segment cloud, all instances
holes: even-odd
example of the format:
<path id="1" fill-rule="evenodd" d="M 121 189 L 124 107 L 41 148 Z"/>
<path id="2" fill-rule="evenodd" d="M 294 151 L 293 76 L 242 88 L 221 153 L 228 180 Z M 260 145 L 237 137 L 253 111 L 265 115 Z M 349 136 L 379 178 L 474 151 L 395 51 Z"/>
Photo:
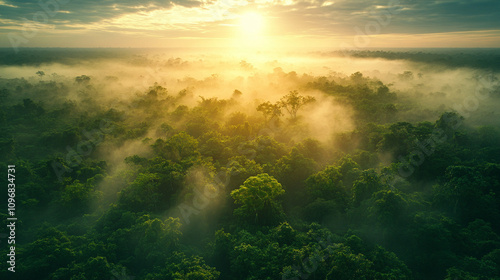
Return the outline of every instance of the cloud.
<path id="1" fill-rule="evenodd" d="M 176 6 L 189 7 L 200 7 L 204 3 L 199 1 L 188 1 L 184 0 L 180 1 L 164 1 L 156 0 L 142 1 L 122 0 L 118 1 L 80 0 L 40 0 L 24 0 L 18 1 L 6 0 L 1 3 L 4 5 L 9 5 L 10 8 L 3 9 L 0 12 L 1 17 L 5 19 L 20 20 L 26 18 L 30 19 L 31 16 L 37 12 L 47 9 L 50 11 L 58 10 L 66 11 L 67 15 L 57 15 L 58 18 L 64 20 L 71 20 L 72 23 L 83 23 L 88 24 L 98 22 L 102 20 L 117 17 L 125 14 L 147 12 L 160 9 L 167 9 Z"/>
<path id="2" fill-rule="evenodd" d="M 88 32 L 114 32 L 157 37 L 161 36 L 170 38 L 183 37 L 215 38 L 232 36 L 230 27 L 235 25 L 235 19 L 247 10 L 256 10 L 265 15 L 269 23 L 266 29 L 266 35 L 271 36 L 320 37 L 329 38 L 355 36 L 358 29 L 364 30 L 367 24 L 379 21 L 388 15 L 388 24 L 382 25 L 377 35 L 393 34 L 393 36 L 461 32 L 491 31 L 500 30 L 500 23 L 497 18 L 500 7 L 500 1 L 494 0 L 371 0 L 222 0 L 185 0 L 163 1 L 159 0 L 139 1 L 126 0 L 114 1 L 92 0 L 83 1 L 73 0 L 1 0 L 0 5 L 0 35 L 18 30 L 38 12 L 44 11 L 43 4 L 51 11 L 55 11 L 45 27 L 47 34 L 67 30 L 70 39 L 73 31 Z"/>
<path id="3" fill-rule="evenodd" d="M 0 6 L 8 7 L 13 8 L 17 8 L 19 7 L 13 4 L 6 3 L 5 1 L 0 1 Z"/>

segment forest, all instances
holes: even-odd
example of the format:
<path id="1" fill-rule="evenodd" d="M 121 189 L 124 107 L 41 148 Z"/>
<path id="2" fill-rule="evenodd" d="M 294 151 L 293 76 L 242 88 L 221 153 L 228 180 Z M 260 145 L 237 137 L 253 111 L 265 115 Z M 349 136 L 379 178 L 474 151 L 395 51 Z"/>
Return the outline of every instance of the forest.
<path id="1" fill-rule="evenodd" d="M 337 53 L 238 56 L 164 50 L 23 49 L 18 56 L 9 56 L 6 50 L 1 51 L 0 80 L 0 158 L 5 186 L 9 185 L 6 166 L 15 166 L 15 201 L 16 208 L 15 275 L 7 270 L 11 245 L 8 241 L 8 187 L 2 188 L 0 219 L 6 224 L 0 231 L 1 279 L 104 279 L 241 280 L 293 279 L 364 280 L 408 279 L 473 280 L 500 279 L 500 79 L 498 51 L 457 52 L 433 51 L 357 51 L 345 56 Z"/>

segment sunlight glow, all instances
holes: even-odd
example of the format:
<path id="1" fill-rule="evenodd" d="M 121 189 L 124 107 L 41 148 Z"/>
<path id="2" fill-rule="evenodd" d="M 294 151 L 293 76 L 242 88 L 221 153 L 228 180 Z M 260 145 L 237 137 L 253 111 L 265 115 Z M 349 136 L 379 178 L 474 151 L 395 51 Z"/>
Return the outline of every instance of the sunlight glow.
<path id="1" fill-rule="evenodd" d="M 255 36 L 259 35 L 262 31 L 264 24 L 264 18 L 259 14 L 254 12 L 250 12 L 242 15 L 240 19 L 240 25 L 241 29 L 244 34 L 241 35 L 246 36 Z"/>
<path id="2" fill-rule="evenodd" d="M 251 50 L 260 49 L 265 47 L 265 33 L 264 31 L 266 23 L 265 18 L 260 14 L 256 12 L 249 12 L 242 14 L 239 18 L 239 22 L 237 25 L 237 33 L 238 35 L 234 38 L 237 40 L 237 44 L 240 49 L 243 48 Z"/>

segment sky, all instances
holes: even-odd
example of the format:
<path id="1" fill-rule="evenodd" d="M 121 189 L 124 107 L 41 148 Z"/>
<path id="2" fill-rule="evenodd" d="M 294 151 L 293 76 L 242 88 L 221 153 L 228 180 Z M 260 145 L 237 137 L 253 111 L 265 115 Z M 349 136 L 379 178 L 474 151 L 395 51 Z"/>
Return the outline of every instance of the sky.
<path id="1" fill-rule="evenodd" d="M 256 0 L 252 1 L 206 0 L 143 1 L 121 0 L 117 1 L 101 0 L 0 0 L 0 47 L 87 47 L 154 48 L 221 47 L 261 49 L 308 48 L 330 49 L 341 48 L 357 49 L 372 48 L 421 48 L 425 47 L 440 48 L 500 48 L 500 0 L 308 0 L 304 1 L 286 0 Z"/>

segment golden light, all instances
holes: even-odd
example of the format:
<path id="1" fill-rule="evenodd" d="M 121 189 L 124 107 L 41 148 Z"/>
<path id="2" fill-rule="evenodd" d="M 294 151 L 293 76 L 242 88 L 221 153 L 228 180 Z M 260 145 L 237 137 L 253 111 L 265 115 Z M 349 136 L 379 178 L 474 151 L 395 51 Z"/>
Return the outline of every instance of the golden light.
<path id="1" fill-rule="evenodd" d="M 242 34 L 241 35 L 245 37 L 245 36 L 252 37 L 259 36 L 262 31 L 264 24 L 264 18 L 260 14 L 253 12 L 249 12 L 244 14 L 243 14 L 240 19 L 240 26 Z"/>
<path id="2" fill-rule="evenodd" d="M 256 12 L 247 12 L 240 15 L 239 20 L 236 27 L 235 31 L 237 34 L 234 39 L 236 44 L 240 50 L 244 49 L 252 51 L 258 49 L 265 48 L 266 44 L 265 33 L 265 26 L 267 23 L 263 15 Z"/>

